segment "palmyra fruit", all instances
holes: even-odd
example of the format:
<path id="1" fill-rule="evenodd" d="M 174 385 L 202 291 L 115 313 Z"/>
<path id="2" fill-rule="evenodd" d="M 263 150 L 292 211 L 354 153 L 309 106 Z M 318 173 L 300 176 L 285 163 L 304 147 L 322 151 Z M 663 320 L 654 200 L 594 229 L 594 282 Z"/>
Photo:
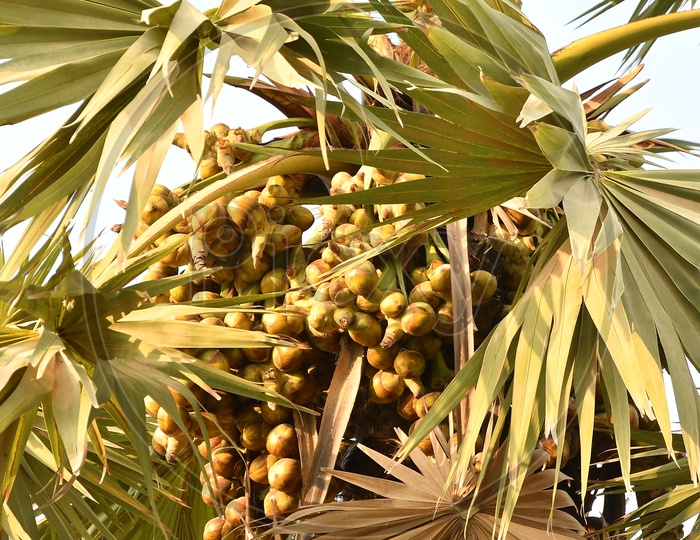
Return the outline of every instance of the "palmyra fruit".
<path id="1" fill-rule="evenodd" d="M 299 460 L 291 458 L 281 458 L 274 463 L 268 470 L 268 481 L 271 487 L 277 490 L 287 493 L 294 493 L 301 485 L 301 466 Z"/>
<path id="2" fill-rule="evenodd" d="M 473 305 L 478 306 L 482 305 L 489 301 L 495 292 L 498 284 L 496 278 L 491 273 L 484 270 L 477 270 L 470 273 L 471 281 L 471 285 L 472 301 Z"/>
<path id="3" fill-rule="evenodd" d="M 269 453 L 279 458 L 293 457 L 298 456 L 298 442 L 296 432 L 293 425 L 284 423 L 276 425 L 268 434 L 266 444 L 266 448 Z"/>
<path id="4" fill-rule="evenodd" d="M 292 371 L 301 367 L 304 362 L 303 350 L 297 347 L 275 346 L 272 351 L 272 361 L 276 368 L 282 371 Z"/>
<path id="5" fill-rule="evenodd" d="M 205 503 L 210 506 L 214 506 L 218 505 L 223 507 L 230 502 L 234 498 L 236 486 L 230 479 L 219 476 L 209 479 L 209 481 L 202 486 L 202 498 Z"/>
<path id="6" fill-rule="evenodd" d="M 162 432 L 169 436 L 173 436 L 182 433 L 183 431 L 175 420 L 161 407 L 158 411 L 157 414 L 158 425 Z M 178 414 L 185 430 L 189 428 L 190 424 L 190 418 L 189 414 L 185 409 L 178 407 Z"/>
<path id="7" fill-rule="evenodd" d="M 260 412 L 263 417 L 270 425 L 275 426 L 279 424 L 291 421 L 292 417 L 291 409 L 284 407 L 275 403 L 262 402 L 260 405 Z"/>
<path id="8" fill-rule="evenodd" d="M 416 336 L 421 336 L 426 334 L 432 330 L 436 322 L 436 316 L 432 307 L 428 304 L 424 302 L 411 302 L 405 309 L 401 317 L 401 327 L 405 333 Z"/>
<path id="9" fill-rule="evenodd" d="M 292 511 L 298 508 L 299 504 L 299 498 L 294 494 L 290 494 L 274 489 L 270 489 L 264 500 L 264 511 L 266 516 L 270 517 L 275 515 Z"/>
<path id="10" fill-rule="evenodd" d="M 393 363 L 394 371 L 400 376 L 405 379 L 420 377 L 424 371 L 426 366 L 425 359 L 420 352 L 404 349 L 399 352 L 396 356 Z"/>
<path id="11" fill-rule="evenodd" d="M 345 279 L 348 287 L 352 292 L 358 295 L 368 296 L 375 288 L 378 282 L 378 278 L 376 270 L 372 262 L 368 260 L 361 263 L 350 270 L 347 274 Z"/>
<path id="12" fill-rule="evenodd" d="M 434 269 L 430 274 L 429 280 L 432 290 L 436 293 L 451 294 L 451 268 L 449 264 L 441 264 Z"/>
<path id="13" fill-rule="evenodd" d="M 400 291 L 391 291 L 384 295 L 380 303 L 380 310 L 385 317 L 390 318 L 398 317 L 403 311 L 407 307 L 408 303 L 406 296 Z"/>
<path id="14" fill-rule="evenodd" d="M 381 326 L 375 317 L 370 314 L 362 312 L 358 312 L 355 316 L 347 331 L 351 339 L 357 343 L 366 347 L 372 347 L 378 345 L 382 339 L 383 333 Z"/>
<path id="15" fill-rule="evenodd" d="M 378 370 L 385 370 L 393 368 L 394 360 L 399 351 L 398 346 L 390 347 L 385 347 L 380 345 L 378 346 L 370 347 L 366 349 L 366 357 L 369 364 Z"/>
<path id="16" fill-rule="evenodd" d="M 156 222 L 161 217 L 167 213 L 170 209 L 168 202 L 166 199 L 159 195 L 150 195 L 147 200 L 143 211 L 141 215 L 141 219 L 145 224 L 150 225 Z"/>
<path id="17" fill-rule="evenodd" d="M 306 231 L 313 225 L 315 218 L 312 212 L 307 208 L 303 206 L 289 206 L 285 208 L 285 214 L 283 220 L 283 224 L 287 224 L 296 226 L 302 231 Z"/>
<path id="18" fill-rule="evenodd" d="M 245 515 L 246 515 L 247 503 L 246 497 L 238 497 L 227 504 L 225 511 L 225 517 L 226 521 L 234 525 L 240 525 L 243 523 Z"/>
<path id="19" fill-rule="evenodd" d="M 391 403 L 397 400 L 403 393 L 405 389 L 405 384 L 403 379 L 393 371 L 387 370 L 380 370 L 375 374 L 370 382 L 369 391 L 370 398 L 373 402 L 381 404 Z"/>
<path id="20" fill-rule="evenodd" d="M 226 521 L 220 517 L 217 516 L 209 520 L 205 525 L 203 533 L 202 540 L 222 540 L 222 529 Z"/>
<path id="21" fill-rule="evenodd" d="M 269 468 L 277 459 L 274 455 L 263 453 L 254 459 L 250 464 L 248 472 L 250 479 L 255 482 L 262 485 L 268 485 L 268 474 Z"/>
<path id="22" fill-rule="evenodd" d="M 241 431 L 241 444 L 247 449 L 255 451 L 259 451 L 265 449 L 267 436 L 271 428 L 271 426 L 261 419 L 245 426 Z"/>

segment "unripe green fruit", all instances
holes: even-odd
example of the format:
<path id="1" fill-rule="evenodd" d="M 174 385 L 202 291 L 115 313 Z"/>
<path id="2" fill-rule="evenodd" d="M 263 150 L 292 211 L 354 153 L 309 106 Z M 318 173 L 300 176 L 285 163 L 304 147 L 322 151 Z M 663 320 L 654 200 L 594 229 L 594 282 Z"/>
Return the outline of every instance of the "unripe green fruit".
<path id="1" fill-rule="evenodd" d="M 380 303 L 380 311 L 388 318 L 394 318 L 399 316 L 404 310 L 407 307 L 408 303 L 406 296 L 400 291 L 392 291 L 385 294 Z"/>
<path id="2" fill-rule="evenodd" d="M 470 273 L 471 281 L 472 302 L 474 306 L 479 306 L 489 301 L 495 292 L 498 284 L 496 278 L 489 272 L 482 270 L 477 270 Z"/>
<path id="3" fill-rule="evenodd" d="M 406 308 L 401 317 L 401 327 L 405 333 L 416 336 L 421 336 L 426 334 L 432 330 L 436 322 L 436 316 L 434 311 L 429 304 L 422 302 L 411 302 Z"/>
<path id="4" fill-rule="evenodd" d="M 363 311 L 369 313 L 376 313 L 380 308 L 380 303 L 383 297 L 384 293 L 379 288 L 375 288 L 368 296 L 358 295 L 355 301 L 358 307 Z"/>
<path id="5" fill-rule="evenodd" d="M 327 302 L 318 302 L 314 304 L 309 313 L 308 318 L 308 324 L 319 333 L 328 333 L 336 331 L 339 328 L 334 319 L 334 314 L 337 307 L 335 303 L 329 301 Z"/>
<path id="6" fill-rule="evenodd" d="M 272 363 L 281 371 L 292 371 L 300 368 L 304 362 L 303 350 L 297 347 L 275 346 L 272 351 Z"/>
<path id="7" fill-rule="evenodd" d="M 425 369 L 425 359 L 420 352 L 404 349 L 399 352 L 395 358 L 393 363 L 394 371 L 400 376 L 405 379 L 420 377 Z"/>
<path id="8" fill-rule="evenodd" d="M 346 276 L 346 282 L 349 289 L 357 295 L 367 296 L 376 288 L 378 281 L 378 277 L 374 266 L 371 261 L 368 260 L 361 263 L 350 270 Z"/>
<path id="9" fill-rule="evenodd" d="M 369 314 L 362 312 L 358 312 L 347 330 L 349 336 L 355 342 L 366 347 L 373 347 L 377 345 L 381 342 L 383 334 L 382 328 L 376 318 Z"/>

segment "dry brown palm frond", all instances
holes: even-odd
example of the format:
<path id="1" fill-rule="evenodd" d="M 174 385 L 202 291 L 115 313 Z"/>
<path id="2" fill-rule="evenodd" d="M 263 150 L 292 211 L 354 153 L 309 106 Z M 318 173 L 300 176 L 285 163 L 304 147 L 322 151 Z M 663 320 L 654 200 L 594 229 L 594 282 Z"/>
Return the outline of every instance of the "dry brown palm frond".
<path id="1" fill-rule="evenodd" d="M 498 535 L 499 494 L 502 484 L 500 477 L 505 450 L 503 445 L 480 472 L 471 469 L 464 475 L 457 474 L 450 481 L 451 458 L 446 450 L 447 444 L 442 434 L 437 431 L 431 435 L 435 458 L 430 458 L 417 449 L 410 454 L 417 471 L 395 461 L 369 448 L 360 445 L 363 451 L 388 471 L 396 480 L 383 479 L 333 470 L 332 475 L 370 491 L 383 498 L 369 500 L 341 502 L 303 507 L 281 522 L 275 532 L 304 534 L 329 540 L 358 538 L 379 540 L 440 539 L 466 538 L 472 540 L 490 540 L 495 530 Z M 553 499 L 552 490 L 555 480 L 554 470 L 541 470 L 548 456 L 544 452 L 536 451 L 533 458 L 508 530 L 501 538 L 508 540 L 523 540 L 580 538 L 581 526 L 574 518 L 560 509 L 574 504 L 565 492 L 558 490 Z M 399 433 L 400 439 L 405 440 L 405 434 Z M 566 479 L 560 473 L 559 480 Z M 465 481 L 456 480 L 463 476 Z"/>

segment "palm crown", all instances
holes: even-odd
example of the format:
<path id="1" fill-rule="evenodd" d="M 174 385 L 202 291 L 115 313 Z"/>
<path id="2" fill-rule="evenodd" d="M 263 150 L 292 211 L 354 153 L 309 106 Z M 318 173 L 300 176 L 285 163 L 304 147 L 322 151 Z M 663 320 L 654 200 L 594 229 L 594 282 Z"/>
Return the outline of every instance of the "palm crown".
<path id="1" fill-rule="evenodd" d="M 700 244 L 700 191 L 695 170 L 660 169 L 653 158 L 666 151 L 691 151 L 693 144 L 663 138 L 670 130 L 632 131 L 640 114 L 613 126 L 606 123 L 608 111 L 642 86 L 629 86 L 639 69 L 583 95 L 561 84 L 606 56 L 700 24 L 698 10 L 678 11 L 682 3 L 641 2 L 632 22 L 549 54 L 544 38 L 513 2 L 473 0 L 335 2 L 227 1 L 203 13 L 184 0 L 165 7 L 152 0 L 67 0 L 49 5 L 31 0 L 0 5 L 0 82 L 21 84 L 0 95 L 0 122 L 10 125 L 75 102 L 79 106 L 59 129 L 0 176 L 0 232 L 25 230 L 0 268 L 0 421 L 3 491 L 2 529 L 14 538 L 193 537 L 230 531 L 230 538 L 276 531 L 331 537 L 382 534 L 382 515 L 362 515 L 368 505 L 332 481 L 332 475 L 374 492 L 398 525 L 383 529 L 385 537 L 487 537 L 534 538 L 550 525 L 560 537 L 577 536 L 588 507 L 586 493 L 604 487 L 608 530 L 660 538 L 697 513 L 700 470 L 700 399 L 689 368 L 700 369 Z M 106 250 L 91 237 L 80 250 L 71 243 L 71 226 L 81 209 L 93 214 L 116 167 L 135 168 L 124 220 Z M 285 119 L 254 128 L 204 127 L 202 109 L 226 84 L 240 87 L 276 106 Z M 377 452 L 366 452 L 400 482 L 333 470 L 354 440 L 378 431 L 396 438 L 409 465 L 395 465 Z M 198 166 L 197 179 L 166 188 L 154 182 L 172 143 L 188 151 Z M 274 474 L 253 481 L 261 450 L 300 470 L 293 488 Z M 296 428 L 292 447 L 266 438 L 273 417 Z M 663 373 L 671 379 L 682 430 L 672 431 Z M 235 55 L 256 71 L 252 81 L 228 72 Z M 624 518 L 623 491 L 635 490 L 640 507 Z M 262 143 L 265 132 L 282 127 L 300 128 L 289 136 Z M 202 73 L 205 52 L 217 54 L 212 73 Z M 420 416 L 408 437 L 393 432 Z M 230 480 L 213 467 L 230 460 Z M 298 204 L 320 204 L 317 219 Z"/>

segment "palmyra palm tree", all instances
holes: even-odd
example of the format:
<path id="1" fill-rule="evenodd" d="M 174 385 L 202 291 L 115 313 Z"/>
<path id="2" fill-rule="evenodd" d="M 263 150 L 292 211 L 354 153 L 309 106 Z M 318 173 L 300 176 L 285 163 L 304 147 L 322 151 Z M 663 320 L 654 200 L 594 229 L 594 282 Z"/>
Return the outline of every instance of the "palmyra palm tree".
<path id="1" fill-rule="evenodd" d="M 311 406 L 295 408 L 305 490 L 300 511 L 275 523 L 285 534 L 359 538 L 474 537 L 542 538 L 550 531 L 567 538 L 583 525 L 589 493 L 605 488 L 607 531 L 665 538 L 700 508 L 700 400 L 690 369 L 700 369 L 700 184 L 696 170 L 662 169 L 653 158 L 663 151 L 689 151 L 693 144 L 663 138 L 669 130 L 631 131 L 637 116 L 611 127 L 606 113 L 642 85 L 627 87 L 638 70 L 582 95 L 563 86 L 580 71 L 622 50 L 643 56 L 653 39 L 700 25 L 700 10 L 681 10 L 687 2 L 641 1 L 632 21 L 549 54 L 545 40 L 513 0 L 322 2 L 222 0 L 220 7 L 202 13 L 185 0 L 163 7 L 155 0 L 5 0 L 0 5 L 0 82 L 20 84 L 0 94 L 0 123 L 14 124 L 69 104 L 79 105 L 62 126 L 0 176 L 0 234 L 23 231 L 16 245 L 3 247 L 0 274 L 0 474 L 3 491 L 1 538 L 197 538 L 222 508 L 203 504 L 198 476 L 207 459 L 186 449 L 195 439 L 183 436 L 181 457 L 165 460 L 150 447 L 156 423 L 145 415 L 144 396 L 149 396 L 186 432 L 173 392 L 189 404 L 201 441 L 213 395 L 291 406 L 282 388 L 257 384 L 195 356 L 195 350 L 230 350 L 295 345 L 277 332 L 194 324 L 192 315 L 249 312 L 276 295 L 236 286 L 232 296 L 203 302 L 152 303 L 175 288 L 209 279 L 219 269 L 197 251 L 203 236 L 190 217 L 227 194 L 238 195 L 282 174 L 308 183 L 364 172 L 359 188 L 312 200 L 298 182 L 303 202 L 379 209 L 404 203 L 412 209 L 393 218 L 395 233 L 336 266 L 326 277 L 332 280 L 368 259 L 391 261 L 403 289 L 402 263 L 409 263 L 413 252 L 396 250 L 421 237 L 451 262 L 454 322 L 455 377 L 407 439 L 400 432 L 400 457 L 412 456 L 417 472 L 368 450 L 399 482 L 336 471 L 337 477 L 373 491 L 384 500 L 323 503 L 343 438 L 362 388 L 361 349 L 348 342 L 342 346 L 317 430 Z M 475 331 L 469 261 L 482 260 L 472 246 L 496 245 L 487 223 L 500 219 L 515 237 L 514 215 L 553 225 L 536 246 L 491 332 Z M 225 84 L 240 87 L 275 105 L 286 118 L 260 129 L 228 130 L 214 146 L 201 121 L 204 102 L 215 99 Z M 106 250 L 91 237 L 79 248 L 71 231 L 81 208 L 92 215 L 116 167 L 125 164 L 135 169 L 124 221 Z M 197 179 L 181 178 L 181 195 L 139 227 L 159 170 L 173 141 L 186 148 L 200 167 Z M 189 217 L 190 270 L 157 274 L 153 265 L 182 246 L 160 238 Z M 562 449 L 573 432 L 580 450 L 567 469 L 560 449 L 548 470 L 539 472 L 548 439 Z M 432 434 L 432 461 L 415 449 L 449 415 L 457 443 Z M 249 506 L 239 534 L 267 533 L 270 524 L 259 527 L 248 481 Z M 240 56 L 261 78 L 252 81 L 227 72 L 233 56 Z M 663 375 L 670 375 L 681 430 L 672 430 Z M 261 145 L 263 131 L 293 125 L 300 129 L 296 134 Z M 378 186 L 388 170 L 411 175 L 411 181 Z M 637 493 L 638 509 L 624 516 L 624 491 Z M 203 58 L 211 50 L 217 58 L 211 73 L 203 74 Z M 202 164 L 216 149 L 214 175 L 204 174 Z M 590 13 L 594 16 L 617 2 L 603 1 Z M 202 94 L 202 77 L 210 79 L 207 95 Z M 149 279 L 135 279 L 151 266 Z"/>

